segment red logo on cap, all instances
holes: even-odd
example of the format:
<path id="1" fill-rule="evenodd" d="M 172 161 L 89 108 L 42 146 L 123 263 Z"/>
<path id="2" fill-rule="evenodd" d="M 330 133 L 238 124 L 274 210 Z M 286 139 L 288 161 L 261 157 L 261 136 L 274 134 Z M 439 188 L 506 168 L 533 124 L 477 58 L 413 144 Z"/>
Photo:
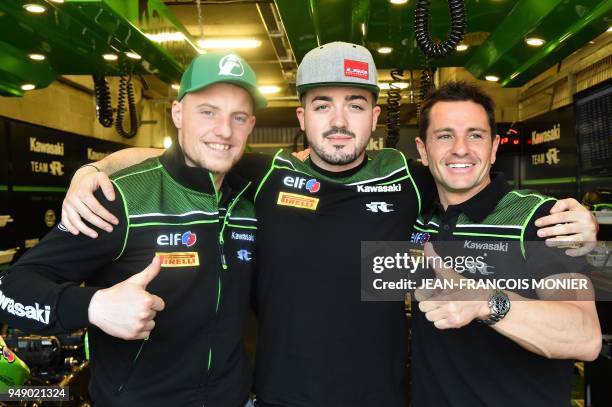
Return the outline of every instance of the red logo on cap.
<path id="1" fill-rule="evenodd" d="M 367 62 L 362 62 L 353 60 L 345 59 L 344 62 L 344 75 L 348 77 L 354 77 L 367 80 L 369 79 L 369 71 Z"/>

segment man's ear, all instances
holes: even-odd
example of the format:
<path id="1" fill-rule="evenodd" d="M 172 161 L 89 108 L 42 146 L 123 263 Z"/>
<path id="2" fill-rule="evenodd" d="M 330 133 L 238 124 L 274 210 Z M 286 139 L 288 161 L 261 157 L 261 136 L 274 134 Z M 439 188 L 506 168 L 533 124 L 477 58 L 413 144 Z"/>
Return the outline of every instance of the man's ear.
<path id="1" fill-rule="evenodd" d="M 416 146 L 420 156 L 422 164 L 428 167 L 428 161 L 426 147 L 425 143 L 420 137 L 416 137 L 415 140 Z"/>
<path id="2" fill-rule="evenodd" d="M 305 131 L 305 110 L 303 106 L 301 106 L 296 109 L 296 115 L 300 124 L 300 127 L 302 131 Z"/>
<path id="3" fill-rule="evenodd" d="M 381 112 L 381 110 L 380 106 L 375 106 L 373 109 L 373 115 L 372 132 L 376 131 L 377 121 Z"/>
<path id="4" fill-rule="evenodd" d="M 182 127 L 182 106 L 181 102 L 175 100 L 172 104 L 171 113 L 174 124 L 177 129 L 181 129 Z"/>
<path id="5" fill-rule="evenodd" d="M 256 117 L 255 115 L 251 115 L 249 121 L 250 126 L 249 133 L 250 135 L 253 130 L 255 126 L 256 122 Z"/>
<path id="6" fill-rule="evenodd" d="M 497 134 L 493 140 L 493 142 L 491 156 L 490 158 L 491 164 L 494 164 L 496 160 L 496 153 L 498 149 L 500 141 L 500 136 L 498 135 Z"/>

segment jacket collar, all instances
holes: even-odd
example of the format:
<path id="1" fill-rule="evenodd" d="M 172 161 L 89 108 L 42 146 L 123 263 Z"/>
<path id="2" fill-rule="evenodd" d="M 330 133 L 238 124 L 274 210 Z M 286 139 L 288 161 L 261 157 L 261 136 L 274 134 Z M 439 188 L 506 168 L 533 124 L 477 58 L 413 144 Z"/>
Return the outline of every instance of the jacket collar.
<path id="1" fill-rule="evenodd" d="M 465 214 L 471 221 L 478 223 L 483 221 L 494 210 L 496 206 L 503 197 L 510 189 L 503 174 L 500 173 L 496 174 L 491 174 L 492 178 L 491 182 L 482 190 L 468 200 L 456 205 L 449 205 L 445 212 L 439 201 L 435 201 L 430 215 L 425 217 L 427 220 L 431 219 L 431 215 L 436 214 L 443 215 L 444 213 L 461 212 Z"/>

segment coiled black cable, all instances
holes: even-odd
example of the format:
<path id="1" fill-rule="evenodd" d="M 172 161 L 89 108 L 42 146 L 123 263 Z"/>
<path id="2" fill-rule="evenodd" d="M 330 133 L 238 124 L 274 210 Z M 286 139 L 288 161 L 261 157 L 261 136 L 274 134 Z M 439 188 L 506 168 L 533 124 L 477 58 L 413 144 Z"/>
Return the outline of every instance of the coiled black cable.
<path id="1" fill-rule="evenodd" d="M 390 148 L 395 148 L 399 140 L 400 128 L 400 113 L 401 89 L 394 84 L 405 79 L 401 76 L 403 75 L 403 70 L 399 69 L 392 69 L 390 73 L 392 80 L 387 95 L 387 110 L 386 123 L 387 135 L 385 141 L 385 147 Z"/>
<path id="2" fill-rule="evenodd" d="M 424 100 L 426 99 L 430 92 L 434 87 L 433 74 L 434 76 L 435 69 L 426 67 L 422 70 L 419 83 L 418 103 L 417 114 L 417 121 L 420 115 L 420 109 Z"/>
<path id="3" fill-rule="evenodd" d="M 102 75 L 93 75 L 92 77 L 94 85 L 94 91 L 96 106 L 96 115 L 97 119 L 102 126 L 108 128 L 112 126 L 113 122 L 113 114 L 111 102 L 111 96 L 109 86 L 104 76 Z"/>
<path id="4" fill-rule="evenodd" d="M 430 36 L 428 26 L 428 20 L 430 4 L 430 0 L 418 0 L 415 9 L 415 36 L 417 43 L 422 51 L 427 57 L 438 58 L 444 57 L 452 53 L 456 47 L 463 39 L 466 27 L 465 9 L 464 0 L 448 0 L 449 9 L 451 21 L 451 27 L 449 35 L 447 39 L 440 43 L 433 41 Z"/>
<path id="5" fill-rule="evenodd" d="M 137 134 L 138 128 L 138 121 L 133 85 L 131 79 L 131 75 L 126 74 L 125 69 L 120 78 L 119 85 L 119 90 L 117 108 L 117 113 L 115 123 L 115 128 L 118 134 L 125 138 L 131 139 Z M 127 94 L 130 123 L 130 130 L 126 131 L 123 126 L 123 121 L 125 98 L 126 94 Z"/>

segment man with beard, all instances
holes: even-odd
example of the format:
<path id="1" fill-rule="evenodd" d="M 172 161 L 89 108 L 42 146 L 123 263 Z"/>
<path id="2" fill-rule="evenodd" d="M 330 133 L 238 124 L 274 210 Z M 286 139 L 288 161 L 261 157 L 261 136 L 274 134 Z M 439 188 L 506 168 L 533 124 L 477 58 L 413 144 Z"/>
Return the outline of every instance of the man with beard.
<path id="1" fill-rule="evenodd" d="M 307 53 L 298 69 L 297 86 L 302 105 L 297 110 L 298 119 L 312 149 L 309 157 L 303 161 L 281 150 L 273 157 L 246 155 L 235 169 L 256 181 L 254 200 L 259 221 L 255 302 L 259 326 L 255 382 L 259 406 L 325 407 L 352 406 L 404 407 L 406 403 L 407 326 L 402 303 L 361 302 L 360 241 L 391 240 L 408 240 L 410 227 L 421 211 L 432 199 L 435 186 L 426 168 L 408 162 L 400 151 L 387 149 L 370 158 L 364 152 L 380 112 L 375 100 L 379 92 L 376 67 L 369 51 L 359 45 L 337 42 L 321 46 Z M 90 233 L 78 214 L 95 225 L 109 227 L 112 220 L 91 197 L 88 191 L 105 185 L 105 174 L 84 175 L 91 169 L 84 169 L 75 179 L 65 203 L 64 223 L 74 232 Z M 136 154 L 119 152 L 100 163 L 105 172 L 111 172 L 135 158 Z M 586 219 L 590 228 L 590 216 L 573 213 L 574 218 Z"/>

